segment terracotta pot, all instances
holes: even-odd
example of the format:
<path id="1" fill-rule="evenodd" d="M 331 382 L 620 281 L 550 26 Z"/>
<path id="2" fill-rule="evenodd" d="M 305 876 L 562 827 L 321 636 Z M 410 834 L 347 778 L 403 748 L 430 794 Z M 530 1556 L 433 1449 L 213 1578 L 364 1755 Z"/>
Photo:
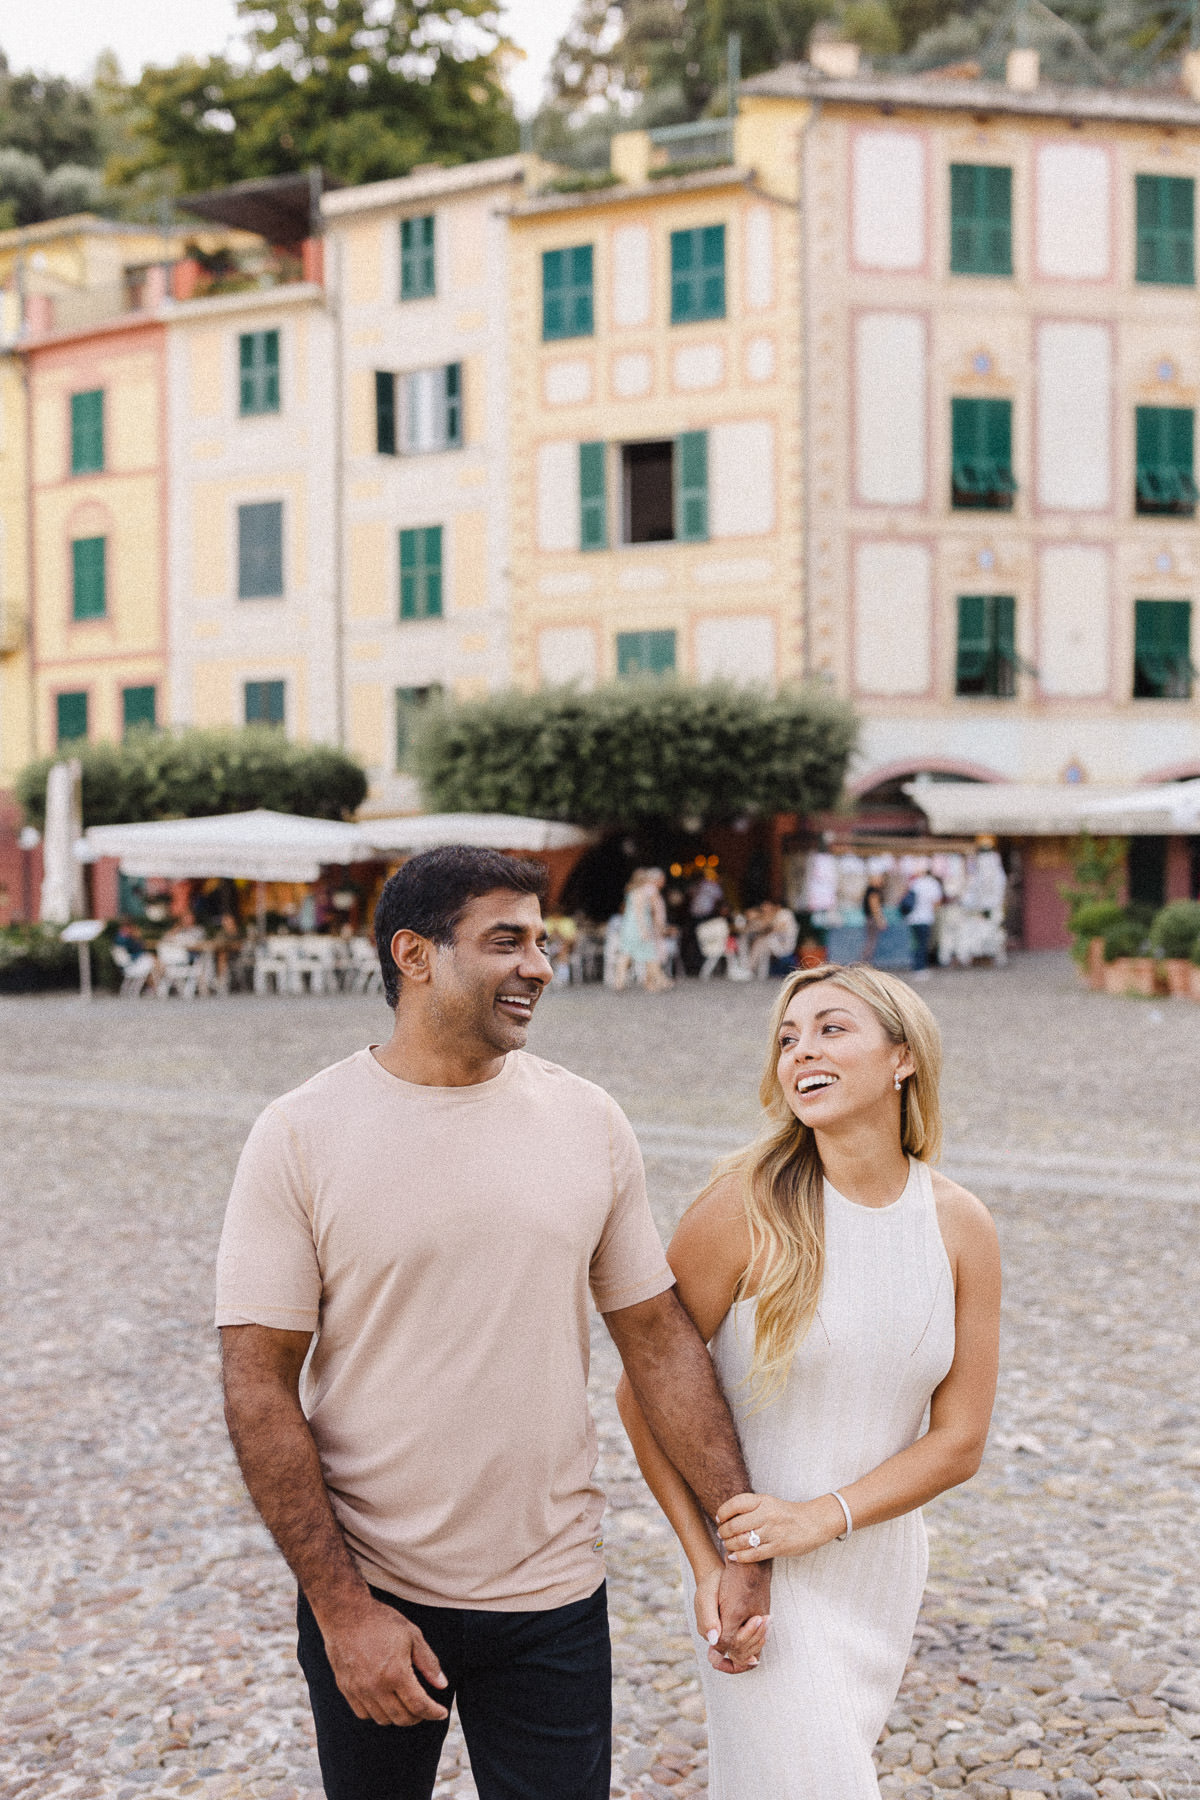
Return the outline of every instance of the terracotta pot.
<path id="1" fill-rule="evenodd" d="M 1165 974 L 1168 994 L 1177 997 L 1188 997 L 1191 990 L 1191 974 L 1194 966 L 1187 959 L 1177 958 L 1166 958 L 1161 966 Z"/>
<path id="2" fill-rule="evenodd" d="M 1128 991 L 1130 982 L 1129 967 L 1131 958 L 1118 958 L 1104 965 L 1104 983 L 1105 991 L 1110 994 L 1123 995 Z"/>
<path id="3" fill-rule="evenodd" d="M 1189 970 L 1190 990 L 1190 996 L 1193 1001 L 1200 1002 L 1200 965 L 1191 964 Z"/>
<path id="4" fill-rule="evenodd" d="M 1153 997 L 1155 990 L 1155 959 L 1148 957 L 1128 957 L 1116 959 L 1105 965 L 1105 990 L 1111 994 Z"/>
<path id="5" fill-rule="evenodd" d="M 1086 985 L 1094 991 L 1104 991 L 1106 986 L 1103 939 L 1098 937 L 1088 941 L 1086 959 L 1081 972 Z"/>

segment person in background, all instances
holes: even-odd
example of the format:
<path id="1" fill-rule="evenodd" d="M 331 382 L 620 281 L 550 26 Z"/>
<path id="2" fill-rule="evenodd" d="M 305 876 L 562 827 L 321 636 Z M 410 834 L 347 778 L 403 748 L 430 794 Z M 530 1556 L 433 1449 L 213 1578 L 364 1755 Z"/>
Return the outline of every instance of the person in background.
<path id="1" fill-rule="evenodd" d="M 752 939 L 749 955 L 750 966 L 755 979 L 765 979 L 769 976 L 790 973 L 795 966 L 794 959 L 800 928 L 794 912 L 782 905 L 767 900 L 759 909 L 760 928 Z"/>
<path id="2" fill-rule="evenodd" d="M 913 979 L 927 979 L 929 972 L 929 949 L 937 911 L 944 897 L 942 885 L 926 866 L 909 883 L 908 894 L 912 899 L 906 915 L 912 936 L 914 949 L 913 962 Z"/>
<path id="3" fill-rule="evenodd" d="M 872 876 L 863 895 L 862 906 L 865 919 L 865 932 L 862 953 L 862 961 L 867 964 L 873 964 L 879 940 L 888 925 L 884 905 L 884 890 L 880 877 Z"/>

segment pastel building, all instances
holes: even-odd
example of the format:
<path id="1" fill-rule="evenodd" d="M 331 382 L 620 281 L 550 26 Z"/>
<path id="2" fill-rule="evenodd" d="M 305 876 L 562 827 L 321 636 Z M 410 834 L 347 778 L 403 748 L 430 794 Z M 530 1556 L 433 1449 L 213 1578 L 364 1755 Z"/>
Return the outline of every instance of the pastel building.
<path id="1" fill-rule="evenodd" d="M 341 462 L 345 741 L 370 770 L 371 806 L 383 811 L 415 808 L 417 795 L 407 753 L 414 714 L 440 694 L 468 698 L 507 685 L 510 678 L 510 389 L 526 380 L 524 369 L 510 369 L 508 330 L 510 259 L 507 215 L 540 166 L 532 156 L 511 156 L 328 193 L 323 201 L 328 282 L 340 325 Z"/>
<path id="2" fill-rule="evenodd" d="M 0 795 L 10 786 L 19 768 L 32 757 L 34 748 L 29 641 L 28 544 L 26 501 L 27 469 L 27 439 L 24 373 L 18 358 L 10 353 L 0 353 Z"/>
<path id="3" fill-rule="evenodd" d="M 1194 443 L 1200 355 L 1195 248 L 1200 106 L 1186 95 L 1039 88 L 1033 51 L 1010 57 L 1009 84 L 940 77 L 888 77 L 792 66 L 751 80 L 747 94 L 795 105 L 795 152 L 805 228 L 803 300 L 791 317 L 810 372 L 805 407 L 808 536 L 803 574 L 811 668 L 853 699 L 865 719 L 855 785 L 864 796 L 891 794 L 921 771 L 993 782 L 1135 784 L 1200 774 L 1200 713 L 1195 680 L 1200 573 Z"/>
<path id="4" fill-rule="evenodd" d="M 518 685 L 591 684 L 640 673 L 772 683 L 799 676 L 804 668 L 800 404 L 799 265 L 794 109 L 751 100 L 733 126 L 719 120 L 679 132 L 623 134 L 613 142 L 613 181 L 572 192 L 549 189 L 518 201 L 512 211 L 513 676 Z"/>

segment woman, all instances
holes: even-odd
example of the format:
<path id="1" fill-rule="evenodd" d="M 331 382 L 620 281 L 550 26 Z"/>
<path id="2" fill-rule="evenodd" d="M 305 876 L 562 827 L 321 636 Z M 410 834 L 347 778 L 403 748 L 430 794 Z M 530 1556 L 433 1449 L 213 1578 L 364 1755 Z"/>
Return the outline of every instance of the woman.
<path id="1" fill-rule="evenodd" d="M 862 955 L 863 964 L 873 964 L 879 940 L 888 925 L 884 904 L 884 891 L 882 880 L 877 876 L 871 876 L 863 896 L 862 905 L 865 921 L 865 931 Z"/>
<path id="2" fill-rule="evenodd" d="M 659 923 L 665 923 L 665 913 L 659 889 L 660 870 L 641 869 L 635 871 L 626 890 L 620 937 L 620 950 L 623 960 L 615 985 L 619 989 L 624 987 L 631 963 L 636 979 L 651 991 L 659 991 L 671 985 L 660 967 Z"/>
<path id="3" fill-rule="evenodd" d="M 978 1200 L 929 1166 L 940 1145 L 940 1039 L 932 1014 L 904 982 L 868 968 L 827 965 L 788 977 L 776 1006 L 760 1094 L 767 1120 L 759 1142 L 731 1162 L 684 1216 L 669 1251 L 681 1299 L 707 1341 L 739 1427 L 755 1492 L 733 1497 L 719 1510 L 717 1538 L 623 1385 L 618 1401 L 641 1467 L 686 1554 L 710 1736 L 710 1800 L 876 1800 L 872 1753 L 904 1672 L 928 1567 L 921 1504 L 973 1475 L 983 1454 L 996 1382 L 1000 1283 L 998 1248 L 990 1216 Z M 715 1652 L 722 1553 L 732 1562 L 773 1561 L 770 1615 L 738 1638 L 735 1674 Z"/>

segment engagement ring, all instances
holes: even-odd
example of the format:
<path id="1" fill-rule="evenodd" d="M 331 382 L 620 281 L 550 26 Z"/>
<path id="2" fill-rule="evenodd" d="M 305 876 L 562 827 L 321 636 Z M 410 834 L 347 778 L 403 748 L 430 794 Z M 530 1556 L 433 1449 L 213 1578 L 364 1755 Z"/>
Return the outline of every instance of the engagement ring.
<path id="1" fill-rule="evenodd" d="M 751 1530 L 748 1535 L 748 1544 L 750 1548 L 759 1548 L 761 1541 L 759 1533 L 755 1530 Z"/>

